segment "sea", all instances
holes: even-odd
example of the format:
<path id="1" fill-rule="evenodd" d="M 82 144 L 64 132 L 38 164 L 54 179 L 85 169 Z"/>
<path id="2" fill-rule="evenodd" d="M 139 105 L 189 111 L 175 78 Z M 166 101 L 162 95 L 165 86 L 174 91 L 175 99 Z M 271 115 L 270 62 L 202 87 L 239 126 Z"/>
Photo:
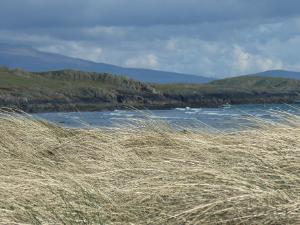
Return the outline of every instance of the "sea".
<path id="1" fill-rule="evenodd" d="M 285 121 L 291 115 L 300 115 L 300 104 L 250 104 L 244 105 L 227 105 L 217 108 L 192 108 L 188 107 L 184 108 L 177 108 L 165 110 L 122 110 L 91 112 L 57 112 L 32 114 L 33 117 L 38 119 L 45 120 L 58 124 L 61 126 L 71 128 L 119 128 L 140 126 L 142 124 L 164 124 L 179 129 L 204 129 L 214 131 L 230 131 L 241 130 L 251 128 L 263 123 L 280 123 Z"/>

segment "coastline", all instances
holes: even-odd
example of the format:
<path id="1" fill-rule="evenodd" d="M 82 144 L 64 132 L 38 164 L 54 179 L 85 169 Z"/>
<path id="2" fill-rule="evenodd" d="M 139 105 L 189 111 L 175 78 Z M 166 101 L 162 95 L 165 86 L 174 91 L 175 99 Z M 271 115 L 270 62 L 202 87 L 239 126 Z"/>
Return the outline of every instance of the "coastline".
<path id="1" fill-rule="evenodd" d="M 98 103 L 90 104 L 79 103 L 75 104 L 70 103 L 62 104 L 54 104 L 50 102 L 45 104 L 34 104 L 22 106 L 18 105 L 3 105 L 0 107 L 16 108 L 25 112 L 30 113 L 36 113 L 59 112 L 78 112 L 76 111 L 85 112 L 105 111 L 122 110 L 133 110 L 137 109 L 160 110 L 168 110 L 176 108 L 184 108 L 188 107 L 193 108 L 220 108 L 227 104 L 232 105 L 255 104 L 294 104 L 298 102 L 297 99 L 281 99 L 258 99 L 255 101 L 247 100 L 249 101 L 235 101 L 211 102 L 178 102 L 168 103 L 144 104 L 137 103 L 123 104 Z"/>
<path id="2" fill-rule="evenodd" d="M 0 107 L 14 107 L 30 113 L 41 112 L 95 111 L 135 108 L 140 109 L 166 109 L 184 107 L 219 107 L 226 104 L 236 105 L 237 104 L 256 104 L 285 103 L 290 104 L 300 100 L 300 80 L 270 77 L 248 76 L 229 78 L 215 81 L 205 84 L 157 84 L 145 83 L 120 76 L 104 73 L 96 73 L 68 70 L 44 72 L 42 73 L 32 73 L 20 70 L 11 70 L 7 68 L 0 68 Z"/>

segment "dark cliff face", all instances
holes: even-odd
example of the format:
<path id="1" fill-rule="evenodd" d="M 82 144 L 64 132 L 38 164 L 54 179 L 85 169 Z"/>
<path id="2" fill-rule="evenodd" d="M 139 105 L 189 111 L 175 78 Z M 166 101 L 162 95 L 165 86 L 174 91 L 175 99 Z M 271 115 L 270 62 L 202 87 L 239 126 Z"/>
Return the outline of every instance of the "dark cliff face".
<path id="1" fill-rule="evenodd" d="M 186 96 L 182 96 L 142 95 L 143 94 L 135 95 L 131 95 L 120 93 L 116 95 L 95 97 L 93 96 L 88 96 L 77 98 L 73 98 L 71 99 L 65 96 L 61 97 L 37 100 L 35 99 L 30 100 L 19 98 L 11 98 L 7 101 L 0 101 L 1 106 L 11 106 L 16 107 L 28 112 L 59 111 L 74 111 L 78 110 L 83 111 L 89 111 L 132 108 L 130 107 L 138 108 L 159 109 L 179 107 L 219 107 L 226 103 L 235 104 L 240 104 L 261 103 L 265 104 L 270 103 L 292 103 L 299 99 L 299 95 L 286 93 L 276 94 L 242 94 L 235 96 L 229 96 L 217 94 L 210 94 Z"/>
<path id="2" fill-rule="evenodd" d="M 28 112 L 55 111 L 89 111 L 122 108 L 152 108 L 193 107 L 217 107 L 227 103 L 233 104 L 256 103 L 291 103 L 299 99 L 300 87 L 300 81 L 285 79 L 281 79 L 253 77 L 236 78 L 233 80 L 227 79 L 215 82 L 205 85 L 175 84 L 163 85 L 142 83 L 125 77 L 115 76 L 105 73 L 90 73 L 70 70 L 39 73 L 30 73 L 19 70 L 10 70 L 6 68 L 0 68 L 0 106 L 12 107 L 16 107 Z"/>

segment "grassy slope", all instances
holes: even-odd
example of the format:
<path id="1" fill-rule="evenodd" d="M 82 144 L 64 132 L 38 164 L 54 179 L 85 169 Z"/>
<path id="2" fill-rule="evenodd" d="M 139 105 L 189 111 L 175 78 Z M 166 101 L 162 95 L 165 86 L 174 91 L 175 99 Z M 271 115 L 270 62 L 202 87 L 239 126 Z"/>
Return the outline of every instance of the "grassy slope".
<path id="1" fill-rule="evenodd" d="M 8 106 L 14 105 L 28 111 L 28 109 L 22 107 L 29 105 L 35 107 L 48 104 L 57 105 L 63 107 L 74 104 L 91 105 L 98 103 L 101 107 L 101 103 L 105 107 L 119 105 L 128 101 L 132 101 L 136 104 L 140 104 L 138 97 L 143 100 L 143 96 L 149 96 L 154 95 L 153 88 L 146 84 L 120 76 L 115 76 L 108 74 L 91 73 L 68 70 L 64 71 L 41 73 L 34 74 L 18 70 L 10 70 L 3 68 L 0 71 L 0 97 L 1 105 Z"/>
<path id="2" fill-rule="evenodd" d="M 276 77 L 266 77 L 251 75 L 253 76 L 244 76 L 224 79 L 211 82 L 210 84 L 215 87 L 226 88 L 230 88 L 240 90 L 268 91 L 273 92 L 291 91 L 300 90 L 300 81 L 292 79 Z"/>
<path id="3" fill-rule="evenodd" d="M 39 73 L 30 73 L 20 70 L 11 70 L 0 67 L 0 88 L 28 88 L 32 89 L 42 87 L 54 91 L 62 91 L 68 88 L 95 87 L 111 91 L 118 89 L 128 89 L 141 90 L 141 88 L 150 88 L 150 86 L 134 80 L 125 77 L 112 75 L 105 73 L 104 74 L 98 73 L 84 72 L 68 70 Z M 229 78 L 213 81 L 208 84 L 153 84 L 152 86 L 161 91 L 176 92 L 180 90 L 184 92 L 204 91 L 211 92 L 228 89 L 237 90 L 252 90 L 273 91 L 300 90 L 300 81 L 292 79 L 273 77 L 264 77 L 253 75 L 244 76 Z"/>
<path id="4" fill-rule="evenodd" d="M 296 117 L 289 117 L 291 126 L 262 124 L 260 129 L 232 134 L 220 134 L 185 132 L 175 131 L 158 122 L 147 122 L 142 129 L 102 130 L 69 130 L 44 123 L 27 119 L 19 115 L 1 115 L 0 120 L 0 224 L 163 224 L 300 224 L 300 119 Z"/>
<path id="5" fill-rule="evenodd" d="M 238 91 L 251 92 L 255 91 L 272 92 L 281 92 L 296 91 L 300 91 L 300 81 L 292 79 L 285 78 L 271 77 L 264 77 L 253 75 L 244 76 L 229 78 L 213 81 L 208 84 L 177 84 L 155 85 L 155 87 L 160 90 L 171 93 L 185 93 L 202 92 L 211 93 L 215 92 Z"/>
<path id="6" fill-rule="evenodd" d="M 69 87 L 74 89 L 82 87 L 95 87 L 110 91 L 113 90 L 130 88 L 138 90 L 147 86 L 140 82 L 129 79 L 125 77 L 106 74 L 93 73 L 72 71 L 71 70 L 67 71 L 52 72 L 40 73 L 30 73 L 20 70 L 8 70 L 4 68 L 0 68 L 0 82 L 1 88 L 27 88 L 32 89 L 39 88 L 48 89 L 54 92 L 57 91 L 62 91 Z"/>
<path id="7" fill-rule="evenodd" d="M 64 111 L 77 109 L 82 110 L 96 110 L 127 106 L 152 108 L 150 107 L 181 107 L 190 106 L 194 107 L 209 106 L 218 106 L 228 102 L 233 104 L 248 103 L 290 103 L 299 99 L 300 87 L 300 81 L 290 79 L 254 76 L 247 76 L 230 78 L 212 82 L 208 84 L 167 84 L 163 85 L 155 84 L 146 84 L 123 77 L 106 74 L 92 73 L 68 70 L 39 73 L 29 73 L 19 70 L 11 70 L 4 68 L 0 68 L 0 106 L 15 106 L 27 111 Z"/>

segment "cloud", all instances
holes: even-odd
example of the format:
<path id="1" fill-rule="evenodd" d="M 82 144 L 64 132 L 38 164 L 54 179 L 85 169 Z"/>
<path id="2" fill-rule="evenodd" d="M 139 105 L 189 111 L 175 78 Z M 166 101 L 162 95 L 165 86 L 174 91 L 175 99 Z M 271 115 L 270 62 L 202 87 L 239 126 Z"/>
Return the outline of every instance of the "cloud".
<path id="1" fill-rule="evenodd" d="M 0 42 L 8 44 L 17 44 L 29 46 L 37 49 L 89 60 L 125 66 L 151 68 L 179 72 L 219 77 L 252 73 L 270 69 L 279 69 L 300 70 L 299 58 L 300 34 L 300 1 L 292 0 L 279 1 L 267 0 L 161 0 L 67 0 L 2 0 L 0 10 Z"/>
<path id="2" fill-rule="evenodd" d="M 142 26 L 165 25 L 181 25 L 196 24 L 208 22 L 216 22 L 233 20 L 266 19 L 270 19 L 280 17 L 288 17 L 300 15 L 299 7 L 300 3 L 298 0 L 287 0 L 283 1 L 265 0 L 183 0 L 114 0 L 32 0 L 2 0 L 0 10 L 0 26 L 5 28 L 56 27 L 90 27 L 102 25 L 103 26 Z"/>
<path id="3" fill-rule="evenodd" d="M 159 65 L 157 56 L 153 54 L 148 54 L 144 56 L 134 57 L 136 58 L 128 58 L 130 59 L 126 60 L 125 65 L 129 67 L 142 68 L 150 68 L 155 69 Z"/>
<path id="4" fill-rule="evenodd" d="M 99 47 L 91 46 L 74 42 L 67 42 L 62 45 L 59 44 L 42 47 L 38 48 L 38 50 L 54 53 L 63 54 L 72 57 L 76 56 L 78 58 L 82 58 L 96 62 L 101 60 L 101 57 L 103 53 L 103 49 Z"/>
<path id="5" fill-rule="evenodd" d="M 250 72 L 253 68 L 260 71 L 264 71 L 272 69 L 283 69 L 283 65 L 281 61 L 278 59 L 267 58 L 260 55 L 255 55 L 248 52 L 247 52 L 240 47 L 239 46 L 235 46 L 233 53 L 234 56 L 233 59 L 232 69 L 237 72 L 239 72 L 243 74 Z"/>
<path id="6" fill-rule="evenodd" d="M 172 51 L 176 50 L 177 48 L 177 44 L 176 40 L 172 39 L 168 41 L 166 45 L 166 49 Z"/>

